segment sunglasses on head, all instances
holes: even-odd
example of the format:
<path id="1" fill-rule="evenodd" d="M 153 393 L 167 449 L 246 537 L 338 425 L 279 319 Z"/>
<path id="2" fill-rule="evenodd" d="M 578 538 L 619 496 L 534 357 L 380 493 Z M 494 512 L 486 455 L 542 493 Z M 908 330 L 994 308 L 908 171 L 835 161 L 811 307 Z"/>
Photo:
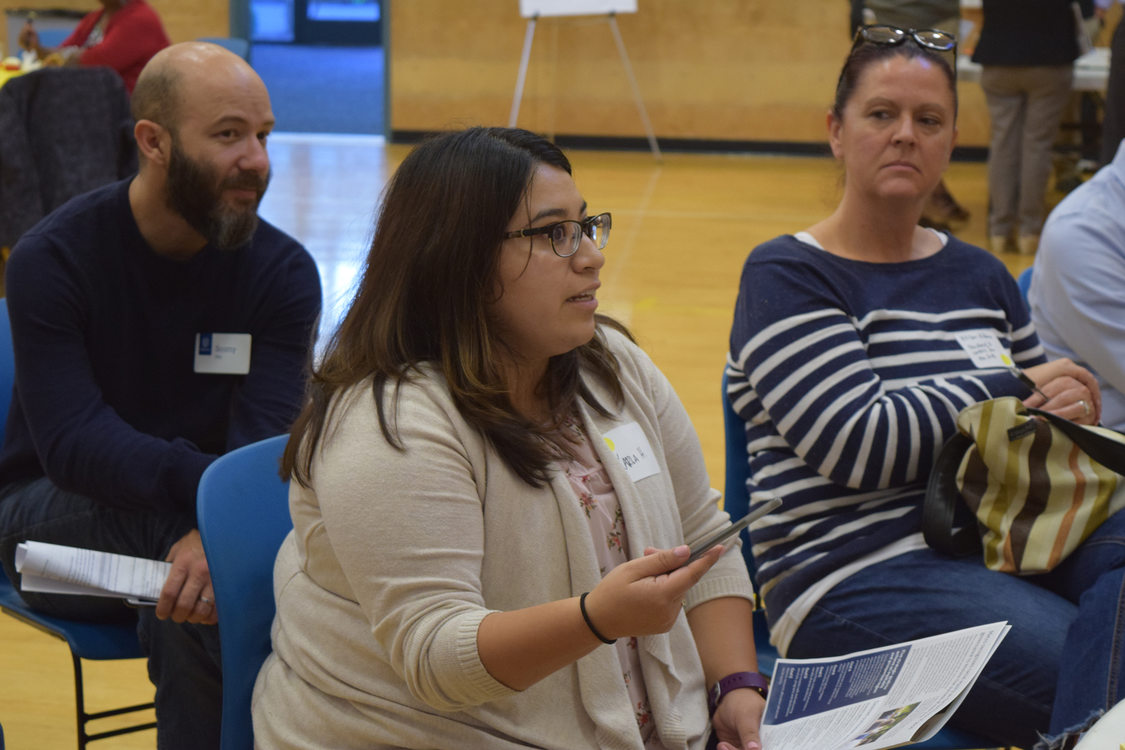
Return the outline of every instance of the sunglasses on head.
<path id="1" fill-rule="evenodd" d="M 909 40 L 924 49 L 940 53 L 951 52 L 955 57 L 957 44 L 956 37 L 950 33 L 935 29 L 904 29 L 888 25 L 866 25 L 857 30 L 849 55 L 837 81 L 838 90 L 851 63 L 852 56 L 858 48 L 865 44 L 881 46 L 899 46 Z M 956 73 L 955 66 L 951 66 Z"/>
<path id="2" fill-rule="evenodd" d="M 898 46 L 911 39 L 920 47 L 939 52 L 948 52 L 956 49 L 957 41 L 955 35 L 936 29 L 904 29 L 888 25 L 868 25 L 860 28 L 856 33 L 852 50 L 864 43 L 888 46 Z"/>

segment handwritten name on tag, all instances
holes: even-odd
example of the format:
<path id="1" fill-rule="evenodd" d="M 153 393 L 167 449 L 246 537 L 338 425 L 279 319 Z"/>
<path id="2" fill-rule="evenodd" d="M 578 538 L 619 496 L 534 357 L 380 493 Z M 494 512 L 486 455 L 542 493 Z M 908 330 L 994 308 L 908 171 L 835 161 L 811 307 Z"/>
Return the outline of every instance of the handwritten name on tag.
<path id="1" fill-rule="evenodd" d="M 968 331 L 956 334 L 956 340 L 969 357 L 975 367 L 983 369 L 1012 367 L 1013 361 L 1008 352 L 1001 343 L 995 332 L 987 329 Z"/>
<path id="2" fill-rule="evenodd" d="M 621 463 L 630 479 L 635 482 L 647 477 L 660 473 L 660 468 L 654 453 L 643 431 L 637 422 L 633 422 L 606 432 L 603 437 L 607 445 Z"/>

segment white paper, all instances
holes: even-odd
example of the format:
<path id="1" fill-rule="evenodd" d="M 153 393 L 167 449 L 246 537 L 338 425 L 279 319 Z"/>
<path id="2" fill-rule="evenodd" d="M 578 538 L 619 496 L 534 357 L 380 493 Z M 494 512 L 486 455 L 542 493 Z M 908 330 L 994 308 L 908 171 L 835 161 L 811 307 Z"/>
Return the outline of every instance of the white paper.
<path id="1" fill-rule="evenodd" d="M 936 734 L 960 704 L 1010 627 L 1005 621 L 829 659 L 777 660 L 763 720 L 761 735 L 764 747 L 791 750 L 879 750 L 922 741 Z"/>
<path id="2" fill-rule="evenodd" d="M 16 568 L 21 574 L 21 590 L 38 592 L 87 595 L 135 599 L 145 601 L 156 601 L 171 568 L 171 563 L 155 560 L 33 541 L 18 544 L 16 552 Z"/>
<path id="3" fill-rule="evenodd" d="M 545 16 L 586 15 L 607 15 L 611 13 L 633 13 L 637 11 L 637 0 L 519 0 L 521 17 Z"/>

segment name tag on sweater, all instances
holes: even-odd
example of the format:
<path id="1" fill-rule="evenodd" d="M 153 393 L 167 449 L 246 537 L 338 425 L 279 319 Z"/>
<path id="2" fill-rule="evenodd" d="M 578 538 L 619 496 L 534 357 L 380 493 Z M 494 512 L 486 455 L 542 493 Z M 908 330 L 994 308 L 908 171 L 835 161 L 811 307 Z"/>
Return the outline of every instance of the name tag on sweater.
<path id="1" fill-rule="evenodd" d="M 229 374 L 244 375 L 250 372 L 251 334 L 245 333 L 197 333 L 195 339 L 194 372 L 202 374 Z"/>
<path id="2" fill-rule="evenodd" d="M 638 423 L 633 422 L 606 432 L 603 437 L 607 445 L 621 463 L 630 479 L 634 482 L 659 473 L 660 469 L 653 450 Z"/>
<path id="3" fill-rule="evenodd" d="M 966 331 L 956 334 L 956 340 L 969 357 L 975 367 L 982 369 L 1001 368 L 1012 367 L 1013 361 L 993 330 Z"/>

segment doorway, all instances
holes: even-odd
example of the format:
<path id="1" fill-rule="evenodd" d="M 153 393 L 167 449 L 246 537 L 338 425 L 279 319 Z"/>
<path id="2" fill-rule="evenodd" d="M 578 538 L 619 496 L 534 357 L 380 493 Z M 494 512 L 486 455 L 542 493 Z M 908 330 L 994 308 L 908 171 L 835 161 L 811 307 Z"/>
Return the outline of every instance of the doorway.
<path id="1" fill-rule="evenodd" d="M 249 24 L 248 33 L 251 43 L 251 62 L 269 89 L 279 132 L 293 132 L 368 134 L 383 135 L 386 127 L 386 69 L 383 44 L 384 9 L 381 0 L 232 0 L 232 28 L 236 17 L 235 4 L 241 4 Z"/>
<path id="2" fill-rule="evenodd" d="M 382 42 L 382 10 L 380 0 L 250 0 L 251 41 L 256 42 L 289 43 L 305 45 L 381 46 Z"/>
<path id="3" fill-rule="evenodd" d="M 381 10 L 379 0 L 294 0 L 295 42 L 299 44 L 333 44 L 357 46 L 377 46 L 381 44 Z"/>

